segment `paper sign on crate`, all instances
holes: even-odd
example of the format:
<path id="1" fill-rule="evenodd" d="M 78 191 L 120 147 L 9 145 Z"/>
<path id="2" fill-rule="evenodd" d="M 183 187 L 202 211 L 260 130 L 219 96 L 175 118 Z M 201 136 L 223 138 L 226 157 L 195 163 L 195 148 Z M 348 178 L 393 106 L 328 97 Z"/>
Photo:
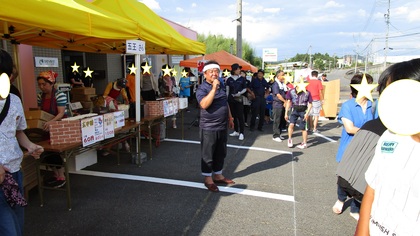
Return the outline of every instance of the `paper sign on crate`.
<path id="1" fill-rule="evenodd" d="M 95 130 L 93 117 L 88 117 L 90 118 L 82 119 L 81 122 L 82 140 L 82 146 L 84 147 L 89 145 L 95 143 Z"/>
<path id="2" fill-rule="evenodd" d="M 94 121 L 95 133 L 95 142 L 101 141 L 104 140 L 104 119 L 102 115 L 98 116 L 93 117 Z"/>
<path id="3" fill-rule="evenodd" d="M 178 111 L 178 100 L 175 98 L 171 98 L 173 99 L 168 99 L 163 101 L 164 115 L 164 117 L 167 117 L 176 114 Z"/>
<path id="4" fill-rule="evenodd" d="M 184 109 L 188 107 L 188 98 L 181 98 L 177 99 L 179 100 L 179 109 Z"/>
<path id="5" fill-rule="evenodd" d="M 125 124 L 125 120 L 124 111 L 116 111 L 118 112 L 113 112 L 114 116 L 114 121 L 115 119 L 114 125 L 115 130 L 117 128 L 123 127 Z"/>
<path id="6" fill-rule="evenodd" d="M 104 139 L 104 130 L 103 117 L 101 114 L 100 116 L 96 116 L 87 118 L 81 120 L 82 141 L 83 148 L 84 147 L 93 144 Z"/>
<path id="7" fill-rule="evenodd" d="M 114 114 L 112 113 L 105 113 L 104 116 L 104 133 L 105 139 L 114 137 L 115 136 L 114 129 Z"/>

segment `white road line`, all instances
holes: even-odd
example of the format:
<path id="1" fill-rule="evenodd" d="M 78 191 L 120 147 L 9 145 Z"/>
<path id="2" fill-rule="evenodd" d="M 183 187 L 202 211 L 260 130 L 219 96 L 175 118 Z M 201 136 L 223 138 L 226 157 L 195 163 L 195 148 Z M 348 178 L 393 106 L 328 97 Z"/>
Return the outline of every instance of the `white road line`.
<path id="1" fill-rule="evenodd" d="M 142 176 L 123 174 L 111 173 L 92 171 L 81 170 L 79 171 L 70 171 L 70 173 L 84 175 L 101 177 L 112 178 L 141 181 L 154 183 L 174 185 L 179 186 L 196 188 L 203 189 L 207 189 L 203 183 L 192 182 L 179 180 L 168 179 L 152 177 Z M 271 199 L 287 201 L 291 202 L 295 202 L 294 196 L 266 192 L 244 189 L 237 188 L 231 187 L 227 187 L 219 186 L 219 191 L 223 192 L 244 195 Z"/>
<path id="2" fill-rule="evenodd" d="M 292 154 L 292 152 L 273 149 L 264 148 L 248 146 L 243 146 L 227 144 L 227 147 L 241 149 L 249 150 L 262 151 L 275 153 L 284 154 Z M 200 144 L 200 142 L 198 141 L 189 140 L 171 139 L 167 139 L 169 138 L 165 139 L 162 141 L 177 142 L 194 144 Z"/>
<path id="3" fill-rule="evenodd" d="M 323 138 L 331 142 L 336 143 L 337 141 L 330 138 L 319 133 L 313 133 L 313 135 Z"/>

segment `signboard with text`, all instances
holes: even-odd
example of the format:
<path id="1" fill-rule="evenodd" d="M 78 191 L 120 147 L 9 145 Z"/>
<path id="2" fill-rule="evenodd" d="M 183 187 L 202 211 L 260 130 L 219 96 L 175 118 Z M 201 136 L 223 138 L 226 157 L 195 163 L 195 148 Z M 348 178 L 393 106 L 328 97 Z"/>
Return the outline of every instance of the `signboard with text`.
<path id="1" fill-rule="evenodd" d="M 265 48 L 264 47 L 262 57 L 263 55 L 263 61 L 266 62 L 276 62 L 278 61 L 278 57 L 277 48 Z"/>
<path id="2" fill-rule="evenodd" d="M 137 40 L 126 40 L 126 53 L 129 54 L 134 54 L 145 55 L 146 53 L 145 45 L 145 41 Z"/>
<path id="3" fill-rule="evenodd" d="M 59 67 L 58 62 L 58 58 L 46 57 L 35 57 L 35 67 Z"/>

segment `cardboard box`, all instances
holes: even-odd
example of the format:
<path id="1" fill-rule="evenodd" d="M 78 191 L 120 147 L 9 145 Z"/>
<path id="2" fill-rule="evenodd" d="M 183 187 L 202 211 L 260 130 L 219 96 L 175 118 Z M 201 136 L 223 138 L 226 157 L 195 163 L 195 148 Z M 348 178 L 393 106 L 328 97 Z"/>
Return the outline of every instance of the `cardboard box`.
<path id="1" fill-rule="evenodd" d="M 146 101 L 144 110 L 145 116 L 159 116 L 164 115 L 165 117 L 173 115 L 177 113 L 178 111 L 178 98 L 166 98 L 161 100 L 155 101 Z"/>
<path id="2" fill-rule="evenodd" d="M 125 119 L 129 118 L 129 111 L 130 105 L 120 104 L 118 106 L 118 110 L 120 111 L 124 111 L 124 113 Z"/>
<path id="3" fill-rule="evenodd" d="M 43 129 L 46 122 L 47 121 L 36 119 L 28 119 L 30 120 L 26 120 L 27 124 L 27 127 L 28 129 L 33 128 L 38 128 Z"/>
<path id="4" fill-rule="evenodd" d="M 94 148 L 93 150 L 88 151 L 77 155 L 73 158 L 71 158 L 67 161 L 69 161 L 69 170 L 72 171 L 78 171 L 86 167 L 94 164 L 97 163 L 97 152 Z"/>
<path id="5" fill-rule="evenodd" d="M 74 88 L 71 90 L 71 94 L 73 95 L 77 94 L 82 95 L 92 95 L 96 94 L 96 89 L 91 87 L 77 87 L 79 88 Z"/>
<path id="6" fill-rule="evenodd" d="M 57 121 L 53 122 L 50 126 L 50 141 L 52 145 L 56 144 L 73 143 L 81 143 L 82 141 L 82 136 L 81 131 L 80 120 L 63 120 L 61 121 Z"/>
<path id="7" fill-rule="evenodd" d="M 89 101 L 88 102 L 86 101 L 81 101 L 82 107 L 85 109 L 89 109 L 93 108 L 93 102 Z"/>
<path id="8" fill-rule="evenodd" d="M 328 82 L 323 82 L 324 89 L 323 90 L 324 97 L 323 112 L 325 117 L 329 117 L 334 118 L 337 116 L 338 112 L 338 105 L 340 97 L 340 81 L 339 79 L 337 80 L 332 80 Z"/>
<path id="9" fill-rule="evenodd" d="M 78 102 L 87 101 L 87 102 L 91 101 L 90 98 L 93 97 L 98 96 L 94 94 L 86 94 L 88 95 L 82 94 L 72 94 L 72 102 Z"/>
<path id="10" fill-rule="evenodd" d="M 31 110 L 29 111 L 25 111 L 25 118 L 28 120 L 38 120 L 49 121 L 55 117 L 54 115 L 48 113 L 41 110 Z"/>

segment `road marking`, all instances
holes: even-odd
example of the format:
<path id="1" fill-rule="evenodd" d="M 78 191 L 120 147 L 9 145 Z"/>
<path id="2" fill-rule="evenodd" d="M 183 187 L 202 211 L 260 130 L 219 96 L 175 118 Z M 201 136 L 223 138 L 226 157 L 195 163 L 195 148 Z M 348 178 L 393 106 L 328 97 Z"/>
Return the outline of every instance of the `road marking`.
<path id="1" fill-rule="evenodd" d="M 241 146 L 237 145 L 227 144 L 227 147 L 241 149 L 258 151 L 262 151 L 275 153 L 284 154 L 288 154 L 292 155 L 292 152 L 273 149 L 264 148 L 249 146 Z M 200 142 L 198 141 L 189 140 L 171 139 L 170 139 L 167 138 L 162 141 L 177 142 L 195 144 L 200 144 Z"/>
<path id="2" fill-rule="evenodd" d="M 323 138 L 331 142 L 336 143 L 337 141 L 330 138 L 319 133 L 313 133 L 313 135 Z"/>
<path id="3" fill-rule="evenodd" d="M 84 175 L 100 177 L 121 179 L 130 180 L 141 181 L 162 184 L 174 185 L 179 186 L 196 188 L 203 189 L 207 190 L 203 183 L 201 183 L 186 181 L 170 179 L 152 177 L 132 175 L 102 172 L 82 170 L 78 171 L 69 171 L 70 173 Z M 237 194 L 251 196 L 264 198 L 294 202 L 295 202 L 294 196 L 266 192 L 230 187 L 218 186 L 221 193 L 222 192 Z"/>

